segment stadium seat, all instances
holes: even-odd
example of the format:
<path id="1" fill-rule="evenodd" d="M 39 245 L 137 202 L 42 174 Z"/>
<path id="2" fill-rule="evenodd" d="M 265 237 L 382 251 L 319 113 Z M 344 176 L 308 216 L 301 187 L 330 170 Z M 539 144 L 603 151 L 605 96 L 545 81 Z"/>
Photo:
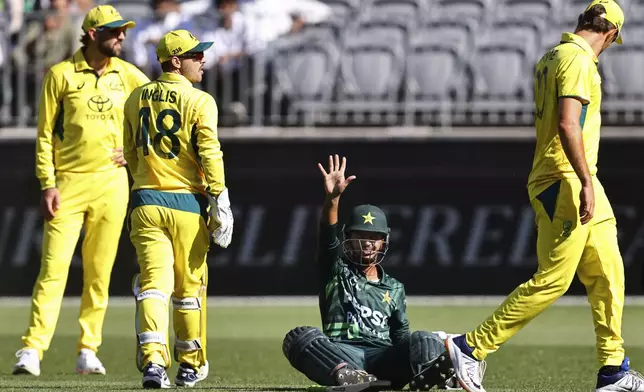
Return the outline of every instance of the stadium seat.
<path id="1" fill-rule="evenodd" d="M 504 18 L 509 17 L 526 19 L 527 18 L 537 18 L 545 20 L 556 18 L 557 2 L 556 0 L 501 0 L 497 6 L 497 14 Z"/>
<path id="2" fill-rule="evenodd" d="M 489 24 L 485 32 L 477 41 L 482 44 L 505 43 L 512 45 L 520 45 L 523 49 L 527 57 L 528 61 L 535 62 L 539 58 L 542 45 L 541 41 L 543 33 L 547 30 L 544 23 L 540 19 L 530 20 L 519 17 L 513 17 L 502 20 L 497 20 Z"/>
<path id="3" fill-rule="evenodd" d="M 541 37 L 541 45 L 539 53 L 537 57 L 538 59 L 550 49 L 555 46 L 559 44 L 561 39 L 562 34 L 566 32 L 573 32 L 577 23 L 571 23 L 569 22 L 565 23 L 561 23 L 553 23 L 549 24 L 548 28 L 543 31 Z"/>
<path id="4" fill-rule="evenodd" d="M 154 12 L 149 2 L 136 1 L 113 0 L 106 3 L 115 7 L 124 18 L 136 21 L 146 19 L 154 18 Z"/>
<path id="5" fill-rule="evenodd" d="M 392 41 L 393 44 L 405 45 L 410 31 L 415 28 L 415 21 L 399 16 L 392 16 L 382 13 L 370 13 L 359 20 L 349 29 L 346 32 L 345 40 L 352 36 L 369 36 L 378 37 L 385 41 Z"/>
<path id="6" fill-rule="evenodd" d="M 461 57 L 466 55 L 474 48 L 475 36 L 479 31 L 478 23 L 472 20 L 466 19 L 461 20 L 439 19 L 425 21 L 414 33 L 414 37 L 410 40 L 413 42 L 421 43 L 424 45 L 437 44 L 435 45 L 447 44 L 458 52 Z"/>
<path id="7" fill-rule="evenodd" d="M 625 44 L 642 43 L 644 40 L 644 20 L 638 20 L 636 21 L 627 21 L 625 27 L 623 31 L 623 39 Z"/>
<path id="8" fill-rule="evenodd" d="M 477 47 L 470 65 L 474 79 L 472 109 L 477 112 L 489 111 L 502 112 L 531 110 L 533 105 L 532 98 L 532 71 L 534 64 L 529 61 L 524 49 L 520 46 L 507 43 L 496 44 L 490 43 Z"/>
<path id="9" fill-rule="evenodd" d="M 492 8 L 491 4 L 489 0 L 435 0 L 434 4 L 430 8 L 430 12 L 431 18 L 465 19 L 473 19 L 477 21 L 481 21 L 488 18 L 490 9 Z"/>
<path id="10" fill-rule="evenodd" d="M 600 60 L 600 66 L 603 76 L 603 109 L 618 111 L 627 110 L 636 110 L 640 111 L 644 110 L 644 75 L 641 70 L 644 69 L 644 45 L 639 42 L 631 44 L 617 45 L 610 48 L 610 52 Z"/>
<path id="11" fill-rule="evenodd" d="M 273 46 L 272 62 L 273 66 L 272 93 L 273 105 L 278 105 L 285 99 L 289 102 L 289 113 L 301 111 L 310 113 L 328 110 L 330 105 L 339 62 L 339 51 L 332 36 L 315 32 L 279 39 Z"/>
<path id="12" fill-rule="evenodd" d="M 361 11 L 362 7 L 362 0 L 323 0 L 321 1 L 331 7 L 332 13 L 338 16 L 345 18 L 351 17 Z"/>
<path id="13" fill-rule="evenodd" d="M 429 14 L 429 5 L 427 0 L 371 0 L 371 5 L 367 8 L 367 12 L 373 12 L 382 14 L 386 14 L 397 17 L 401 17 L 413 19 L 419 19 L 426 18 Z"/>
<path id="14" fill-rule="evenodd" d="M 556 20 L 561 23 L 565 23 L 567 22 L 576 25 L 577 21 L 579 15 L 584 12 L 585 8 L 591 3 L 586 0 L 563 0 L 560 5 Z"/>
<path id="15" fill-rule="evenodd" d="M 464 50 L 458 41 L 438 40 L 425 30 L 419 30 L 410 40 L 409 51 L 406 62 L 405 99 L 405 109 L 415 112 L 442 110 L 449 110 L 465 102 L 467 93 L 466 88 L 465 69 L 466 63 L 462 57 Z"/>
<path id="16" fill-rule="evenodd" d="M 341 60 L 337 107 L 337 112 L 392 112 L 398 108 L 398 97 L 404 72 L 405 55 L 403 43 L 395 40 L 388 40 L 382 35 L 365 32 L 361 34 L 349 37 L 346 41 L 343 55 Z"/>
<path id="17" fill-rule="evenodd" d="M 627 4 L 623 7 L 629 10 L 626 12 L 627 18 L 627 27 L 630 21 L 644 21 L 644 0 L 629 0 Z"/>

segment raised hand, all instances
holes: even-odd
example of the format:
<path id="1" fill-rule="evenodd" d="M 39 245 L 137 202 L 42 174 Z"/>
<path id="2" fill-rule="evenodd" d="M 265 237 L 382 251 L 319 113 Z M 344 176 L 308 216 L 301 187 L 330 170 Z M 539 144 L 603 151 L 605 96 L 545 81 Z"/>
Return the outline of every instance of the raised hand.
<path id="1" fill-rule="evenodd" d="M 329 156 L 329 161 L 328 172 L 324 168 L 322 164 L 318 163 L 318 166 L 324 178 L 324 184 L 326 193 L 328 198 L 336 198 L 340 196 L 351 182 L 357 178 L 353 175 L 345 178 L 346 161 L 347 162 L 345 157 L 340 158 L 338 154 L 333 155 L 335 156 Z"/>

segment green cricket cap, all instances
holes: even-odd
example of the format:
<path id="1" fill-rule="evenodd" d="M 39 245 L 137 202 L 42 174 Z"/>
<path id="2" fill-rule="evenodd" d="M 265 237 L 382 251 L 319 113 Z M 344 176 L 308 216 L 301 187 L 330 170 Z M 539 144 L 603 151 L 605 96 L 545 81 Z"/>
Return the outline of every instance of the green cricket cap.
<path id="1" fill-rule="evenodd" d="M 386 235 L 389 233 L 389 229 L 385 213 L 378 207 L 368 204 L 360 205 L 353 209 L 347 226 L 347 230 L 352 231 L 360 231 L 381 233 Z"/>

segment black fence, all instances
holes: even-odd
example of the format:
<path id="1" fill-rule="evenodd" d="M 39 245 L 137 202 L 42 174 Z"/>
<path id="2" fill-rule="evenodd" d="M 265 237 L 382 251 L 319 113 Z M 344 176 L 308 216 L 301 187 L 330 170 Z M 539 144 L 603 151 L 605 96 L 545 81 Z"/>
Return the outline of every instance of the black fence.
<path id="1" fill-rule="evenodd" d="M 534 143 L 526 140 L 504 141 L 413 140 L 409 141 L 270 141 L 226 140 L 223 145 L 227 170 L 227 179 L 236 220 L 233 244 L 227 249 L 212 248 L 210 258 L 210 295 L 314 295 L 314 261 L 318 212 L 324 195 L 317 162 L 325 163 L 328 154 L 337 152 L 349 158 L 348 173 L 358 176 L 340 203 L 343 216 L 355 204 L 370 203 L 382 206 L 388 214 L 392 232 L 391 249 L 383 264 L 388 272 L 406 284 L 408 294 L 439 295 L 495 295 L 508 293 L 518 284 L 529 278 L 536 268 L 534 217 L 528 201 L 525 185 L 532 159 Z M 39 191 L 34 172 L 34 142 L 0 143 L 1 180 L 4 190 L 0 195 L 0 295 L 29 295 L 38 272 L 41 252 L 42 222 L 38 210 Z M 620 243 L 626 269 L 628 294 L 642 294 L 642 261 L 644 257 L 644 202 L 640 185 L 644 176 L 644 140 L 619 141 L 607 140 L 601 146 L 599 175 L 613 204 L 618 221 Z M 112 295 L 129 295 L 132 275 L 138 270 L 133 249 L 124 231 L 112 279 Z M 82 280 L 79 246 L 73 260 L 66 294 L 80 295 Z M 576 281 L 569 292 L 583 295 L 584 288 Z"/>

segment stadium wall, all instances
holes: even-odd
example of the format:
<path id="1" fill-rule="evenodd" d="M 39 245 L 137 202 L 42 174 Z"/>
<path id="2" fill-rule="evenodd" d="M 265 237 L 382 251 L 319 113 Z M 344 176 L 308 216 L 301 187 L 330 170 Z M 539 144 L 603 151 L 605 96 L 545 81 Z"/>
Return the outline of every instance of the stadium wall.
<path id="1" fill-rule="evenodd" d="M 233 243 L 226 251 L 215 247 L 210 254 L 210 295 L 312 295 L 316 293 L 314 267 L 318 211 L 324 195 L 316 162 L 326 162 L 326 155 L 337 152 L 349 158 L 349 173 L 358 176 L 342 200 L 341 212 L 344 216 L 354 204 L 368 203 L 380 205 L 388 212 L 392 230 L 391 249 L 384 262 L 387 271 L 405 283 L 409 295 L 503 295 L 531 276 L 536 266 L 534 218 L 527 197 L 525 185 L 532 158 L 534 143 L 529 137 L 485 138 L 459 137 L 379 137 L 354 139 L 293 137 L 284 139 L 265 138 L 253 137 L 223 137 L 227 175 L 236 221 Z M 0 296 L 28 296 L 38 272 L 42 237 L 38 184 L 34 174 L 34 139 L 7 137 L 0 144 L 0 180 L 4 189 L 0 196 Z M 644 257 L 644 202 L 640 188 L 644 172 L 643 158 L 644 139 L 607 138 L 602 142 L 599 175 L 614 206 L 627 276 L 627 294 L 642 294 L 642 261 Z M 124 230 L 110 290 L 113 295 L 129 295 L 132 275 L 137 271 L 135 255 Z M 73 260 L 66 295 L 80 295 L 82 276 L 79 245 Z M 575 281 L 569 294 L 584 294 L 583 287 Z"/>

